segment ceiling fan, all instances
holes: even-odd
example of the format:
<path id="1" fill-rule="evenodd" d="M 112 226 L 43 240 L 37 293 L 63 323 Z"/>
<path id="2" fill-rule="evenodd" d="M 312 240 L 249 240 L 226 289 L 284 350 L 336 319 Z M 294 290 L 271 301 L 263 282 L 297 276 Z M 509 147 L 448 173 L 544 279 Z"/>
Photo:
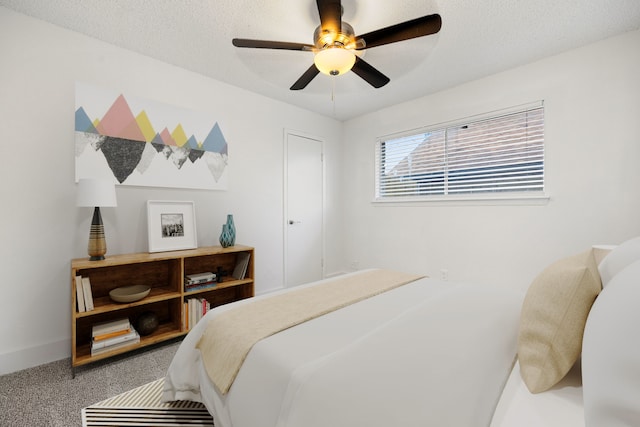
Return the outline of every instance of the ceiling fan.
<path id="1" fill-rule="evenodd" d="M 357 53 L 366 49 L 401 41 L 437 33 L 441 29 L 442 21 L 440 15 L 436 14 L 428 15 L 370 32 L 356 37 L 352 26 L 342 20 L 343 9 L 340 0 L 316 0 L 321 23 L 314 32 L 314 44 L 234 38 L 232 42 L 234 46 L 244 48 L 257 48 L 314 52 L 314 64 L 289 88 L 294 91 L 303 89 L 321 72 L 328 75 L 336 76 L 347 72 L 351 70 L 374 87 L 379 88 L 387 84 L 390 79 L 361 58 Z"/>

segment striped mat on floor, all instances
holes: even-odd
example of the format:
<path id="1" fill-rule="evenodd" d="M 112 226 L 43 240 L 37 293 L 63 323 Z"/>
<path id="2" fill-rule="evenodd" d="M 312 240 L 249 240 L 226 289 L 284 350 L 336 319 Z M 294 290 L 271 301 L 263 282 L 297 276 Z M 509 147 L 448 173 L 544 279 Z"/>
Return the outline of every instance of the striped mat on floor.
<path id="1" fill-rule="evenodd" d="M 201 403 L 186 401 L 180 401 L 163 403 L 160 399 L 162 393 L 164 378 L 155 381 L 82 409 L 82 427 L 115 426 L 146 426 L 150 427 L 199 426 L 214 426 L 212 417 Z"/>

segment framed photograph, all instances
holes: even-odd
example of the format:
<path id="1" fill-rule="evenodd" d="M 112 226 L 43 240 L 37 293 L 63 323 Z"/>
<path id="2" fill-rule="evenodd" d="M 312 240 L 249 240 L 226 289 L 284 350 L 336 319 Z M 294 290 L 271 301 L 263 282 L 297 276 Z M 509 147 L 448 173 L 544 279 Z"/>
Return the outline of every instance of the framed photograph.
<path id="1" fill-rule="evenodd" d="M 151 201 L 147 201 L 149 252 L 157 252 L 190 249 L 197 248 L 197 243 L 195 213 L 194 202 L 186 201 Z"/>

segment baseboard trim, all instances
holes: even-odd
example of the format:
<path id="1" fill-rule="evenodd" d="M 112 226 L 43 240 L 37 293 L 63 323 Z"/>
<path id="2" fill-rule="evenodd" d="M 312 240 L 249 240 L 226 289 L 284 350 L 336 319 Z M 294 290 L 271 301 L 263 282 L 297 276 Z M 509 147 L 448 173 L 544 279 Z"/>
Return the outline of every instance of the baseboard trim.
<path id="1" fill-rule="evenodd" d="M 64 340 L 26 348 L 12 352 L 0 354 L 0 375 L 3 375 L 64 359 L 70 357 L 70 339 Z"/>
<path id="2" fill-rule="evenodd" d="M 343 275 L 349 273 L 346 271 L 339 271 L 331 273 L 325 275 L 325 278 L 331 278 Z"/>

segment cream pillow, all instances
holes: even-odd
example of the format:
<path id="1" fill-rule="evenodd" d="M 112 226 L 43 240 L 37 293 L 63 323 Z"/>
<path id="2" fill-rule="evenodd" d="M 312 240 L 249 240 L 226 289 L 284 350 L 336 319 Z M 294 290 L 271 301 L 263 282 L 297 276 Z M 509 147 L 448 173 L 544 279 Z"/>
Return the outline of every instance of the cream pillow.
<path id="1" fill-rule="evenodd" d="M 522 379 L 533 394 L 548 390 L 560 381 L 572 367 L 580 355 L 585 324 L 590 309 L 601 288 L 601 283 L 592 249 L 589 251 L 558 261 L 548 267 L 537 276 L 529 287 L 523 303 L 518 341 L 518 355 Z"/>

